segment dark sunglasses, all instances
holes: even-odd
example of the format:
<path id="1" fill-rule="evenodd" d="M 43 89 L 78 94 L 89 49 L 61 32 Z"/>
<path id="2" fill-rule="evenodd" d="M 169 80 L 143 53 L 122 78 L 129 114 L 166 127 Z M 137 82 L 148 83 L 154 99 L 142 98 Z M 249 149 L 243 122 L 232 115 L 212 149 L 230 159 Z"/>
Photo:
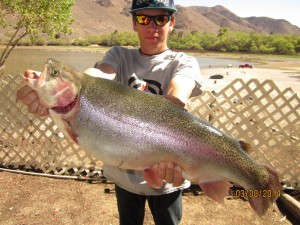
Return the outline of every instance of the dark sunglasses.
<path id="1" fill-rule="evenodd" d="M 155 16 L 139 15 L 135 15 L 135 18 L 136 22 L 142 25 L 147 25 L 153 20 L 156 25 L 161 26 L 165 25 L 166 24 L 170 21 L 172 16 L 170 15 L 159 15 Z"/>

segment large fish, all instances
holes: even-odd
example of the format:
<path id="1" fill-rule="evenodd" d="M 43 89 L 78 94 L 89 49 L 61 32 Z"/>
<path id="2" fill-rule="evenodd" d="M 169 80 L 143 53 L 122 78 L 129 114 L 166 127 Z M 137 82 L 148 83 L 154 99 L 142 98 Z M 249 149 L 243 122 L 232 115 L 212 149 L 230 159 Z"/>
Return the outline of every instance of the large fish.
<path id="1" fill-rule="evenodd" d="M 242 150 L 240 143 L 207 123 L 180 108 L 161 97 L 139 91 L 110 80 L 93 77 L 76 71 L 71 67 L 62 62 L 52 59 L 48 59 L 44 70 L 39 77 L 35 78 L 24 77 L 25 83 L 37 91 L 41 104 L 46 108 L 50 108 L 50 114 L 62 131 L 76 142 L 81 147 L 106 164 L 126 169 L 143 170 L 148 166 L 164 162 L 173 162 L 181 167 L 185 178 L 200 185 L 201 189 L 210 197 L 221 203 L 228 192 L 231 182 L 240 184 L 244 189 L 243 196 L 249 197 L 249 201 L 252 207 L 259 215 L 263 215 L 280 194 L 281 187 L 277 173 L 269 167 L 258 163 Z"/>

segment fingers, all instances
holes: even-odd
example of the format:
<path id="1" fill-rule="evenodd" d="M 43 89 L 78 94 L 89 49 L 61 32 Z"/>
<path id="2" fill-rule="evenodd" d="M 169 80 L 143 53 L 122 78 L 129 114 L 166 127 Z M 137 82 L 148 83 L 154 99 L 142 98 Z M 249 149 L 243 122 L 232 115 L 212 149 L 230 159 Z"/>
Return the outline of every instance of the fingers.
<path id="1" fill-rule="evenodd" d="M 36 114 L 40 116 L 45 116 L 49 114 L 49 113 L 48 109 L 43 108 L 40 104 L 38 96 L 36 91 L 27 86 L 24 86 L 17 91 L 17 98 L 18 100 L 22 100 L 24 104 L 26 104 L 28 107 L 28 111 L 31 113 Z"/>
<path id="2" fill-rule="evenodd" d="M 182 171 L 180 167 L 175 165 L 175 164 L 170 162 L 166 164 L 165 172 L 165 176 L 164 178 L 162 177 L 167 183 L 171 183 L 175 186 L 179 186 L 184 182 L 184 178 L 182 176 Z M 163 174 L 163 172 L 160 173 Z M 162 167 L 164 167 L 163 165 Z"/>
<path id="3" fill-rule="evenodd" d="M 163 184 L 163 180 L 159 177 L 157 175 L 157 170 L 158 166 L 152 166 L 154 167 L 145 168 L 143 172 L 144 177 L 147 183 L 150 187 L 157 188 L 161 188 Z"/>
<path id="4" fill-rule="evenodd" d="M 165 180 L 168 183 L 173 183 L 174 173 L 174 164 L 169 162 L 170 163 L 161 163 L 160 166 L 159 174 L 161 174 L 161 178 Z"/>
<path id="5" fill-rule="evenodd" d="M 17 99 L 20 100 L 24 100 L 22 99 L 28 95 L 26 94 L 28 94 L 33 91 L 32 88 L 31 88 L 27 86 L 24 86 L 18 90 L 17 93 Z"/>
<path id="6" fill-rule="evenodd" d="M 25 104 L 28 106 L 28 111 L 31 113 L 36 114 L 40 116 L 45 116 L 49 114 L 49 113 L 48 109 L 44 108 L 40 105 L 40 103 L 37 92 L 30 87 L 28 86 L 24 86 L 17 91 L 17 100 L 21 100 Z M 27 78 L 34 79 L 38 79 L 41 73 L 42 72 L 31 70 L 26 70 L 24 74 L 25 77 Z"/>
<path id="7" fill-rule="evenodd" d="M 29 100 L 27 101 L 24 100 L 26 99 L 30 99 L 31 96 L 28 96 L 30 97 L 24 99 L 23 102 L 28 106 L 28 110 L 30 113 L 37 114 L 39 106 L 39 100 L 35 98 L 35 99 L 32 100 L 34 101 L 29 102 Z M 33 95 L 35 94 L 30 94 Z"/>
<path id="8" fill-rule="evenodd" d="M 30 99 L 32 94 L 32 96 L 35 96 L 36 95 L 36 99 L 35 97 L 32 97 L 33 98 L 35 99 L 29 104 L 27 104 L 28 106 L 28 111 L 31 113 L 35 114 L 39 116 L 44 116 L 49 115 L 49 113 L 48 109 L 42 107 L 40 104 L 39 100 L 35 92 L 34 94 L 30 93 L 28 99 L 29 99 Z M 31 100 L 29 100 L 27 100 L 29 101 Z"/>
<path id="9" fill-rule="evenodd" d="M 24 96 L 23 97 L 21 100 L 28 106 L 30 106 L 32 103 L 34 107 L 38 102 L 35 101 L 38 100 L 38 97 L 36 92 L 32 90 L 30 91 Z"/>
<path id="10" fill-rule="evenodd" d="M 183 184 L 184 180 L 185 180 L 182 175 L 182 170 L 179 166 L 175 166 L 174 169 L 173 185 L 176 186 L 181 186 L 179 185 Z"/>
<path id="11" fill-rule="evenodd" d="M 157 176 L 162 179 L 165 180 L 166 175 L 166 171 L 167 165 L 166 163 L 160 163 L 159 165 L 155 165 L 157 168 Z"/>
<path id="12" fill-rule="evenodd" d="M 184 182 L 184 178 L 182 176 L 182 171 L 180 167 L 175 165 L 174 163 L 169 162 L 167 163 L 160 163 L 159 165 L 155 165 L 147 169 L 151 170 L 151 173 L 147 172 L 147 178 L 145 175 L 145 170 L 144 172 L 144 176 L 149 186 L 154 187 L 161 187 L 163 181 L 168 182 L 166 183 L 171 183 L 175 186 L 179 186 Z"/>
<path id="13" fill-rule="evenodd" d="M 45 108 L 44 108 L 39 105 L 38 109 L 36 114 L 40 116 L 45 116 L 49 115 L 49 110 Z"/>
<path id="14" fill-rule="evenodd" d="M 39 71 L 30 70 L 26 70 L 24 76 L 28 78 L 35 79 L 36 79 L 40 76 L 41 72 Z"/>

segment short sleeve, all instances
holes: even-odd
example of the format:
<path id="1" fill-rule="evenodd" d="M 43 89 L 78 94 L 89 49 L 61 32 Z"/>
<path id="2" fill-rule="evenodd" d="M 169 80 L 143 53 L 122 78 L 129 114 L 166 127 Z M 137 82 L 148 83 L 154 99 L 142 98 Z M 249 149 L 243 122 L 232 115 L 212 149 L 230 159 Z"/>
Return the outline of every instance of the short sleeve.
<path id="1" fill-rule="evenodd" d="M 107 64 L 111 65 L 117 72 L 117 70 L 120 64 L 120 58 L 119 56 L 117 47 L 113 47 L 108 51 L 106 53 L 101 61 L 97 62 L 96 63 L 94 67 L 96 68 L 102 64 Z"/>
<path id="2" fill-rule="evenodd" d="M 180 53 L 182 54 L 178 59 L 178 65 L 172 77 L 172 78 L 179 75 L 188 77 L 192 79 L 196 82 L 196 85 L 191 95 L 191 97 L 197 96 L 198 95 L 202 93 L 202 83 L 203 85 L 202 77 L 199 64 L 198 63 L 195 57 L 185 55 L 184 53 Z"/>

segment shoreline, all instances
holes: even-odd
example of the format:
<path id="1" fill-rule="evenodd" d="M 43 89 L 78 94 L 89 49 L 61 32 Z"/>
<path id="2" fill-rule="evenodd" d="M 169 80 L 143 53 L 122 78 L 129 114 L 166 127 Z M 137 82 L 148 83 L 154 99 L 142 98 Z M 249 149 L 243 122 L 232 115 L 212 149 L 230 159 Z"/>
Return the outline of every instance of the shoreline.
<path id="1" fill-rule="evenodd" d="M 212 68 L 210 69 L 202 69 L 203 87 L 203 91 L 214 91 L 218 92 L 224 88 L 225 86 L 229 84 L 234 80 L 239 78 L 246 82 L 252 79 L 257 79 L 261 82 L 265 80 L 273 80 L 277 87 L 282 91 L 290 87 L 295 93 L 300 94 L 300 71 L 294 69 L 288 70 L 277 69 L 263 68 L 243 69 L 239 68 Z M 218 74 L 223 76 L 223 79 L 210 79 L 210 76 L 214 75 L 218 75 Z"/>
<path id="2" fill-rule="evenodd" d="M 250 64 L 256 62 L 252 69 L 248 68 L 242 68 L 234 67 L 228 68 L 226 64 L 224 67 L 214 68 L 205 68 L 201 69 L 202 76 L 203 80 L 203 91 L 219 91 L 229 84 L 234 80 L 239 78 L 246 82 L 252 79 L 257 79 L 261 82 L 268 80 L 273 80 L 277 87 L 282 91 L 288 88 L 292 88 L 293 92 L 299 95 L 300 91 L 300 56 L 267 55 L 263 55 L 227 54 L 209 53 L 211 54 L 201 55 L 201 57 L 209 57 L 231 59 L 235 59 L 243 61 L 248 61 Z M 221 75 L 225 78 L 221 79 L 211 79 L 209 78 L 214 75 Z M 198 54 L 194 56 L 199 56 Z"/>

